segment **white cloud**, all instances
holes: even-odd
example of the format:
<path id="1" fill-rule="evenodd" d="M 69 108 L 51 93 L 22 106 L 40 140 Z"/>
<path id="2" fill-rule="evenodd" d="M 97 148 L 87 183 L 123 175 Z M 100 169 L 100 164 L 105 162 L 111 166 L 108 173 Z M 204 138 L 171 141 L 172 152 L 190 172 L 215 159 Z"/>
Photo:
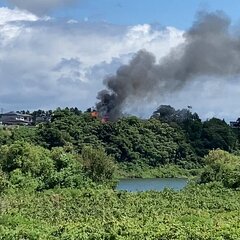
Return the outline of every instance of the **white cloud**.
<path id="1" fill-rule="evenodd" d="M 170 26 L 164 29 L 146 24 L 133 26 L 118 26 L 105 23 L 77 22 L 62 22 L 52 19 L 42 19 L 32 14 L 18 10 L 10 10 L 6 8 L 0 8 L 0 106 L 7 110 L 51 108 L 70 106 L 77 106 L 83 110 L 95 104 L 97 92 L 103 88 L 102 81 L 106 75 L 113 74 L 120 65 L 128 62 L 132 54 L 143 48 L 154 53 L 159 60 L 168 53 L 170 49 L 184 42 L 183 32 Z M 144 108 L 141 102 L 141 108 L 130 109 L 142 116 L 152 112 L 158 105 L 165 103 L 181 108 L 189 105 L 193 105 L 193 110 L 198 112 L 204 117 L 209 117 L 213 112 L 216 116 L 228 119 L 238 116 L 238 107 L 240 87 L 237 81 L 230 80 L 218 82 L 204 79 L 191 83 L 178 93 L 170 94 L 164 99 L 160 96 Z"/>
<path id="2" fill-rule="evenodd" d="M 6 8 L 0 8 L 1 17 L 0 36 L 0 81 L 1 86 L 0 99 L 0 106 L 6 109 L 13 109 L 54 108 L 58 106 L 77 106 L 83 109 L 95 104 L 97 92 L 103 87 L 102 82 L 105 75 L 112 73 L 123 63 L 127 62 L 133 53 L 142 48 L 150 50 L 160 56 L 164 55 L 173 46 L 183 41 L 182 32 L 175 29 L 172 31 L 178 33 L 175 37 L 169 29 L 161 30 L 152 28 L 150 25 L 143 25 L 128 27 L 111 25 L 106 23 L 96 24 L 85 22 L 74 22 L 74 24 L 69 24 L 69 22 L 59 22 L 56 20 L 44 20 L 20 10 L 10 10 Z"/>
<path id="3" fill-rule="evenodd" d="M 28 27 L 24 27 L 24 23 L 27 22 L 31 22 L 48 20 L 49 18 L 48 17 L 40 18 L 35 15 L 28 12 L 16 9 L 11 10 L 8 8 L 0 8 L 0 44 L 2 45 L 9 44 L 10 40 L 16 38 L 18 34 L 23 33 L 23 29 L 25 31 L 29 31 Z"/>
<path id="4" fill-rule="evenodd" d="M 4 7 L 0 8 L 0 25 L 1 25 L 14 21 L 37 21 L 39 18 L 33 14 L 29 13 L 28 12 L 16 9 L 10 10 L 9 8 L 5 8 Z"/>
<path id="5" fill-rule="evenodd" d="M 240 90 L 240 86 L 239 82 L 240 76 L 230 77 L 226 79 L 220 78 L 200 78 L 193 82 L 185 86 L 185 88 L 180 92 L 174 95 L 172 94 L 168 100 L 169 104 L 175 105 L 177 108 L 184 107 L 190 105 L 194 108 L 192 110 L 198 113 L 201 117 L 205 119 L 213 117 L 216 117 L 227 120 L 225 121 L 236 120 L 239 116 L 240 112 L 239 110 Z"/>

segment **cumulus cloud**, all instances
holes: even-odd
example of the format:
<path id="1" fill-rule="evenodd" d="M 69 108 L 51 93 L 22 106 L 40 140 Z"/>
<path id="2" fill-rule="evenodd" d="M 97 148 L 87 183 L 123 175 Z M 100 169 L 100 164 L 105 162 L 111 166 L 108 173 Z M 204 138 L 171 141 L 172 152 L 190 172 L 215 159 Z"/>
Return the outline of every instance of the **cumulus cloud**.
<path id="1" fill-rule="evenodd" d="M 35 21 L 39 19 L 38 17 L 33 14 L 29 13 L 25 11 L 22 11 L 17 9 L 11 10 L 9 8 L 5 8 L 3 7 L 1 8 L 0 9 L 0 25 L 3 25 L 10 22 L 17 21 Z"/>
<path id="2" fill-rule="evenodd" d="M 55 9 L 74 4 L 78 0 L 8 0 L 8 2 L 12 5 L 17 7 L 21 9 L 24 9 L 28 11 L 38 15 L 42 15 L 46 14 Z"/>
<path id="3" fill-rule="evenodd" d="M 96 94 L 102 87 L 102 80 L 106 75 L 114 72 L 122 63 L 126 63 L 130 58 L 132 54 L 141 48 L 145 48 L 156 53 L 160 57 L 166 54 L 170 48 L 183 41 L 182 31 L 167 28 L 162 30 L 156 29 L 149 25 L 128 26 L 128 27 L 111 25 L 106 23 L 96 24 L 85 22 L 72 23 L 41 19 L 31 14 L 17 10 L 2 9 L 0 9 L 2 16 L 7 15 L 6 19 L 2 18 L 0 28 L 0 84 L 1 88 L 0 97 L 0 105 L 7 110 L 15 109 L 55 108 L 58 106 L 77 106 L 83 109 L 95 104 L 96 100 Z M 8 15 L 12 15 L 11 19 Z"/>
<path id="4" fill-rule="evenodd" d="M 103 88 L 103 80 L 106 75 L 114 74 L 120 65 L 128 63 L 134 53 L 141 49 L 145 49 L 153 53 L 158 61 L 168 54 L 172 48 L 184 42 L 184 32 L 172 27 L 160 28 L 159 26 L 146 24 L 133 26 L 118 26 L 105 23 L 75 22 L 66 22 L 50 19 L 44 19 L 25 11 L 0 8 L 0 107 L 7 110 L 35 109 L 42 108 L 47 109 L 59 107 L 76 106 L 83 110 L 95 105 L 97 92 Z M 141 116 L 146 116 L 155 110 L 154 108 L 161 104 L 171 104 L 175 107 L 185 107 L 192 104 L 194 110 L 200 112 L 201 116 L 208 117 L 214 115 L 228 119 L 239 115 L 237 104 L 239 101 L 240 85 L 236 79 L 231 79 L 227 82 L 219 80 L 213 87 L 212 82 L 205 79 L 187 86 L 179 93 L 170 94 L 164 99 L 154 99 L 151 104 L 142 102 L 140 107 L 130 101 L 125 110 L 131 113 L 136 113 Z"/>
<path id="5" fill-rule="evenodd" d="M 2 46 L 9 43 L 9 40 L 16 37 L 21 31 L 21 27 L 20 26 L 22 21 L 27 21 L 29 22 L 41 20 L 35 15 L 24 11 L 21 11 L 17 9 L 11 10 L 7 8 L 0 8 L 0 43 Z"/>

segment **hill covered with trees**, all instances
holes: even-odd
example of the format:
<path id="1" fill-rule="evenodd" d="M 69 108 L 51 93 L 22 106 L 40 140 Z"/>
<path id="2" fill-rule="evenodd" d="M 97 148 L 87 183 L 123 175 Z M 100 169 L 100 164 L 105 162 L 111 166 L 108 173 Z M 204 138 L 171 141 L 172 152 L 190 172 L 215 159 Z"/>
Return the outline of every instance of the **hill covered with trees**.
<path id="1" fill-rule="evenodd" d="M 196 113 L 191 113 L 188 109 L 176 110 L 170 106 L 161 105 L 153 114 L 149 119 L 142 119 L 135 117 L 125 117 L 113 122 L 102 123 L 101 119 L 92 117 L 90 111 L 82 112 L 75 108 L 58 109 L 51 112 L 51 122 L 40 124 L 35 127 L 24 127 L 2 130 L 0 132 L 0 145 L 11 144 L 17 141 L 21 141 L 42 147 L 49 150 L 59 147 L 70 153 L 81 155 L 82 151 L 86 146 L 90 147 L 94 150 L 102 149 L 121 169 L 136 170 L 136 176 L 141 175 L 139 171 L 149 168 L 153 168 L 166 167 L 170 165 L 174 165 L 182 169 L 197 169 L 203 167 L 203 157 L 208 154 L 209 150 L 220 149 L 230 152 L 238 151 L 239 133 L 235 131 L 223 120 L 212 118 L 203 122 Z M 37 112 L 43 113 L 40 109 L 32 114 L 36 117 Z M 132 171 L 131 175 L 135 175 Z"/>
<path id="2" fill-rule="evenodd" d="M 51 121 L 33 126 L 8 127 L 4 125 L 0 130 L 0 233 L 0 239 L 146 239 L 240 239 L 240 232 L 236 224 L 240 211 L 239 201 L 240 175 L 239 139 L 238 129 L 233 129 L 223 120 L 215 118 L 202 121 L 196 113 L 191 113 L 188 109 L 176 110 L 170 106 L 163 105 L 159 107 L 149 119 L 141 119 L 133 116 L 121 118 L 113 122 L 102 122 L 100 118 L 92 116 L 90 111 L 82 112 L 75 108 L 58 109 L 51 112 Z M 182 177 L 195 178 L 194 182 L 178 193 L 168 189 L 161 192 L 133 193 L 121 192 L 114 190 L 118 178 L 125 177 Z"/>

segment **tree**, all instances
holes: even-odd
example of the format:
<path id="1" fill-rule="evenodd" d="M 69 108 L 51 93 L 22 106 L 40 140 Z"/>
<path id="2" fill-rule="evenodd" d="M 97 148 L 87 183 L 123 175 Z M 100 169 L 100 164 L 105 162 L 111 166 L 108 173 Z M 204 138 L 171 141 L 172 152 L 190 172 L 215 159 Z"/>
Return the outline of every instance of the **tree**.
<path id="1" fill-rule="evenodd" d="M 43 188 L 47 179 L 51 178 L 52 174 L 54 170 L 54 164 L 50 156 L 50 151 L 39 146 L 35 146 L 29 143 L 21 141 L 16 141 L 14 144 L 1 146 L 0 151 L 0 163 L 1 169 L 4 173 L 8 175 L 10 183 L 19 187 L 28 187 L 37 189 Z"/>
<path id="2" fill-rule="evenodd" d="M 33 176 L 43 176 L 48 174 L 54 167 L 52 159 L 50 157 L 50 153 L 48 150 L 41 147 L 32 145 L 32 144 L 21 141 L 18 141 L 10 145 L 5 145 L 0 148 L 0 164 L 3 171 L 8 173 L 16 169 L 20 169 L 24 173 L 29 173 Z"/>
<path id="3" fill-rule="evenodd" d="M 47 184 L 48 188 L 52 188 L 56 186 L 61 187 L 72 187 L 76 188 L 80 187 L 85 184 L 87 180 L 84 175 L 83 168 L 82 159 L 80 155 L 75 154 L 66 152 L 64 148 L 59 147 L 57 148 L 53 148 L 51 151 L 50 156 L 52 159 L 54 163 L 55 170 L 53 173 L 51 178 L 47 179 Z"/>
<path id="4" fill-rule="evenodd" d="M 0 147 L 0 189 L 8 180 L 14 187 L 21 188 L 30 188 L 34 190 L 41 190 L 57 187 L 81 187 L 82 185 L 87 183 L 87 179 L 83 170 L 83 161 L 80 155 L 65 152 L 64 148 L 53 148 L 51 151 L 42 147 L 21 141 L 18 141 L 10 145 L 5 145 Z"/>
<path id="5" fill-rule="evenodd" d="M 168 105 L 160 105 L 157 110 L 153 113 L 152 117 L 163 120 L 163 121 L 170 122 L 173 120 L 173 116 L 174 116 L 176 111 L 175 110 L 172 106 Z"/>
<path id="6" fill-rule="evenodd" d="M 66 131 L 65 134 L 62 132 L 59 129 L 52 127 L 50 123 L 48 123 L 38 128 L 39 142 L 41 145 L 50 149 L 54 147 L 59 147 L 64 146 L 66 142 L 66 138 L 70 138 L 67 135 Z M 64 135 L 65 135 L 65 138 L 64 140 Z"/>
<path id="7" fill-rule="evenodd" d="M 113 179 L 114 173 L 116 169 L 113 158 L 107 155 L 103 149 L 95 149 L 91 146 L 85 146 L 82 151 L 83 162 L 86 173 L 93 181 L 98 182 L 103 182 L 108 181 Z"/>
<path id="8" fill-rule="evenodd" d="M 157 110 L 153 113 L 152 117 L 160 120 L 164 122 L 169 122 L 167 123 L 175 122 L 179 124 L 181 124 L 185 121 L 189 119 L 193 119 L 196 118 L 197 113 L 192 114 L 188 109 L 174 110 L 176 109 L 169 105 L 160 105 Z"/>
<path id="9" fill-rule="evenodd" d="M 232 130 L 228 124 L 227 126 L 226 121 L 215 118 L 213 118 L 209 120 L 205 122 L 204 121 L 203 127 L 202 138 L 204 147 L 207 149 L 216 149 L 218 148 L 223 150 L 230 151 L 234 148 L 235 145 L 237 140 L 236 136 Z"/>
<path id="10" fill-rule="evenodd" d="M 200 177 L 200 181 L 201 183 L 205 183 L 215 181 L 222 182 L 225 187 L 234 188 L 239 188 L 240 186 L 240 157 L 234 155 L 222 150 L 218 149 L 219 150 L 214 150 L 210 151 L 208 155 L 204 158 L 205 160 L 206 166 L 203 172 Z"/>

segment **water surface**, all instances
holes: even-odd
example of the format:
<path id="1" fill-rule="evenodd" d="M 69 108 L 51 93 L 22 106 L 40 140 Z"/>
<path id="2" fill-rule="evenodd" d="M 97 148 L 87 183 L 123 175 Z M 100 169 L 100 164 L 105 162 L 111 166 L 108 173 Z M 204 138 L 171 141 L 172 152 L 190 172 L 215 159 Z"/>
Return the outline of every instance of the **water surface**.
<path id="1" fill-rule="evenodd" d="M 120 179 L 118 184 L 116 188 L 118 190 L 123 190 L 132 192 L 141 191 L 148 191 L 150 190 L 161 191 L 165 188 L 171 188 L 169 189 L 179 190 L 185 187 L 187 184 L 188 179 L 184 178 L 136 178 L 134 179 Z"/>

